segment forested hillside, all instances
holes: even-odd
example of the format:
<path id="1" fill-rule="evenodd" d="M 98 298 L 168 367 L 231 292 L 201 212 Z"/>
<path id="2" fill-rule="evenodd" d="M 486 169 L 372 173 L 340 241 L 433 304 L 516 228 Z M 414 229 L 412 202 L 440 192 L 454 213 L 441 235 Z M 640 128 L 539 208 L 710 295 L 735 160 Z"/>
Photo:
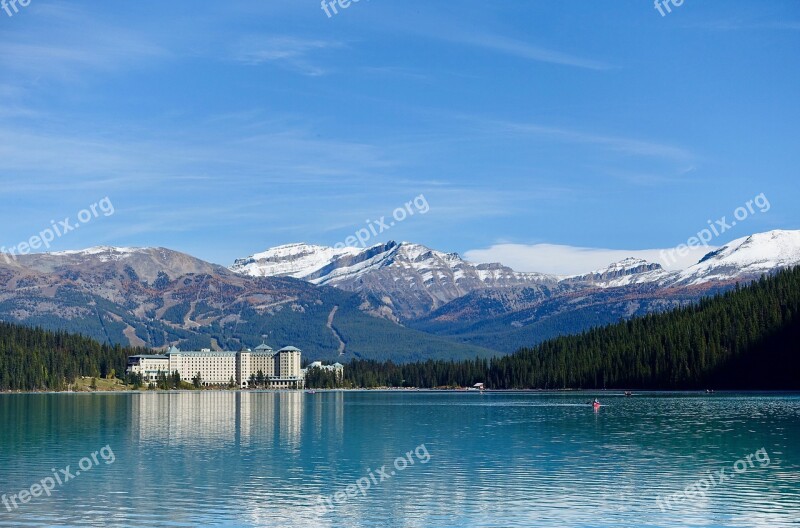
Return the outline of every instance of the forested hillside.
<path id="1" fill-rule="evenodd" d="M 0 322 L 0 390 L 60 390 L 80 376 L 105 377 L 113 374 L 121 375 L 126 367 L 127 357 L 139 352 L 133 349 L 116 346 L 102 345 L 91 339 L 80 335 L 36 329 Z"/>
<path id="2" fill-rule="evenodd" d="M 402 385 L 423 387 L 446 386 L 469 386 L 479 381 L 494 389 L 523 388 L 559 389 L 564 388 L 614 388 L 693 389 L 703 388 L 776 389 L 800 388 L 800 268 L 794 268 L 688 307 L 661 314 L 651 315 L 592 330 L 579 335 L 555 338 L 530 349 L 523 349 L 510 356 L 489 360 L 455 361 L 431 361 L 403 365 L 362 361 L 350 362 L 345 370 L 346 381 L 356 386 Z"/>

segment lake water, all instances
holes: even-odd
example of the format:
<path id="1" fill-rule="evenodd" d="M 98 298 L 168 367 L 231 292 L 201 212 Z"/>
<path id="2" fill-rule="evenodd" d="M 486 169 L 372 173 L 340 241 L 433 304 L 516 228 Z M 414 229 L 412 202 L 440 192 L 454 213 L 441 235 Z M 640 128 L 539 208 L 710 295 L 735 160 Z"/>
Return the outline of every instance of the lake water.
<path id="1" fill-rule="evenodd" d="M 442 527 L 800 526 L 800 394 L 646 394 L 627 398 L 611 393 L 559 393 L 297 392 L 190 392 L 186 393 L 0 395 L 0 490 L 9 506 L 0 504 L 0 526 L 263 527 L 371 526 Z M 596 412 L 585 403 L 597 394 L 605 405 Z"/>

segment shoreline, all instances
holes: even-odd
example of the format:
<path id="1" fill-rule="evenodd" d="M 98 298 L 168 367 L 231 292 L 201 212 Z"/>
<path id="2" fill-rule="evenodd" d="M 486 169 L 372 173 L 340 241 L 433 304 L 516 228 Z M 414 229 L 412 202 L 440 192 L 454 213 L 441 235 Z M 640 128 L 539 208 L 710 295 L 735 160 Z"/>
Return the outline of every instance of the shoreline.
<path id="1" fill-rule="evenodd" d="M 149 389 L 95 390 L 0 390 L 0 395 L 31 395 L 35 394 L 46 395 L 62 394 L 66 395 L 119 394 L 171 394 L 224 393 L 307 393 L 312 390 L 316 393 L 359 392 L 423 393 L 458 393 L 473 394 L 496 393 L 553 394 L 588 393 L 600 395 L 607 397 L 634 397 L 643 395 L 662 394 L 700 394 L 710 396 L 721 394 L 740 393 L 753 394 L 800 394 L 800 389 L 736 389 L 716 390 L 712 393 L 707 393 L 705 389 L 642 389 L 634 391 L 631 396 L 626 396 L 625 392 L 631 389 L 486 389 L 482 391 L 462 389 L 426 388 L 403 388 L 377 387 L 373 388 L 304 389 L 200 389 L 192 390 L 188 389 L 154 390 Z"/>

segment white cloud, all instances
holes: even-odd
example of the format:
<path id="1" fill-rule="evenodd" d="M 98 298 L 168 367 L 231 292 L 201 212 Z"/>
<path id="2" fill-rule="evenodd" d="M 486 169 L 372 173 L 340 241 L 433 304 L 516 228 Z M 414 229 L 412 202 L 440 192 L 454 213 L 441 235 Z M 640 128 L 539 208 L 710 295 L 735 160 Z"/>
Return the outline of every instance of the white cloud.
<path id="1" fill-rule="evenodd" d="M 718 248 L 712 247 L 691 249 L 686 257 L 679 257 L 676 252 L 672 253 L 677 260 L 673 263 L 669 253 L 672 249 L 621 250 L 567 246 L 568 245 L 540 244 L 529 245 L 519 244 L 497 244 L 485 249 L 476 249 L 465 252 L 465 257 L 470 261 L 482 263 L 499 262 L 518 271 L 529 272 L 538 272 L 559 275 L 570 275 L 581 274 L 604 268 L 610 264 L 629 257 L 640 258 L 651 262 L 660 264 L 666 269 L 674 270 L 683 269 L 695 263 L 707 253 Z"/>

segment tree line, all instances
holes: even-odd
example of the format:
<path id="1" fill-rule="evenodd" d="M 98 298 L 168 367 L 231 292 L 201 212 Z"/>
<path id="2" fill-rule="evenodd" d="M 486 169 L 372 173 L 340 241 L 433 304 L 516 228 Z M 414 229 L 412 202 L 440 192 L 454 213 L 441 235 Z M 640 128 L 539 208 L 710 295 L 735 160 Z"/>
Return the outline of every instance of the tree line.
<path id="1" fill-rule="evenodd" d="M 0 321 L 0 390 L 64 390 L 80 376 L 111 378 L 120 376 L 125 372 L 128 356 L 143 353 L 144 350 L 124 347 L 116 345 L 101 344 L 90 338 L 81 335 L 26 327 Z"/>

